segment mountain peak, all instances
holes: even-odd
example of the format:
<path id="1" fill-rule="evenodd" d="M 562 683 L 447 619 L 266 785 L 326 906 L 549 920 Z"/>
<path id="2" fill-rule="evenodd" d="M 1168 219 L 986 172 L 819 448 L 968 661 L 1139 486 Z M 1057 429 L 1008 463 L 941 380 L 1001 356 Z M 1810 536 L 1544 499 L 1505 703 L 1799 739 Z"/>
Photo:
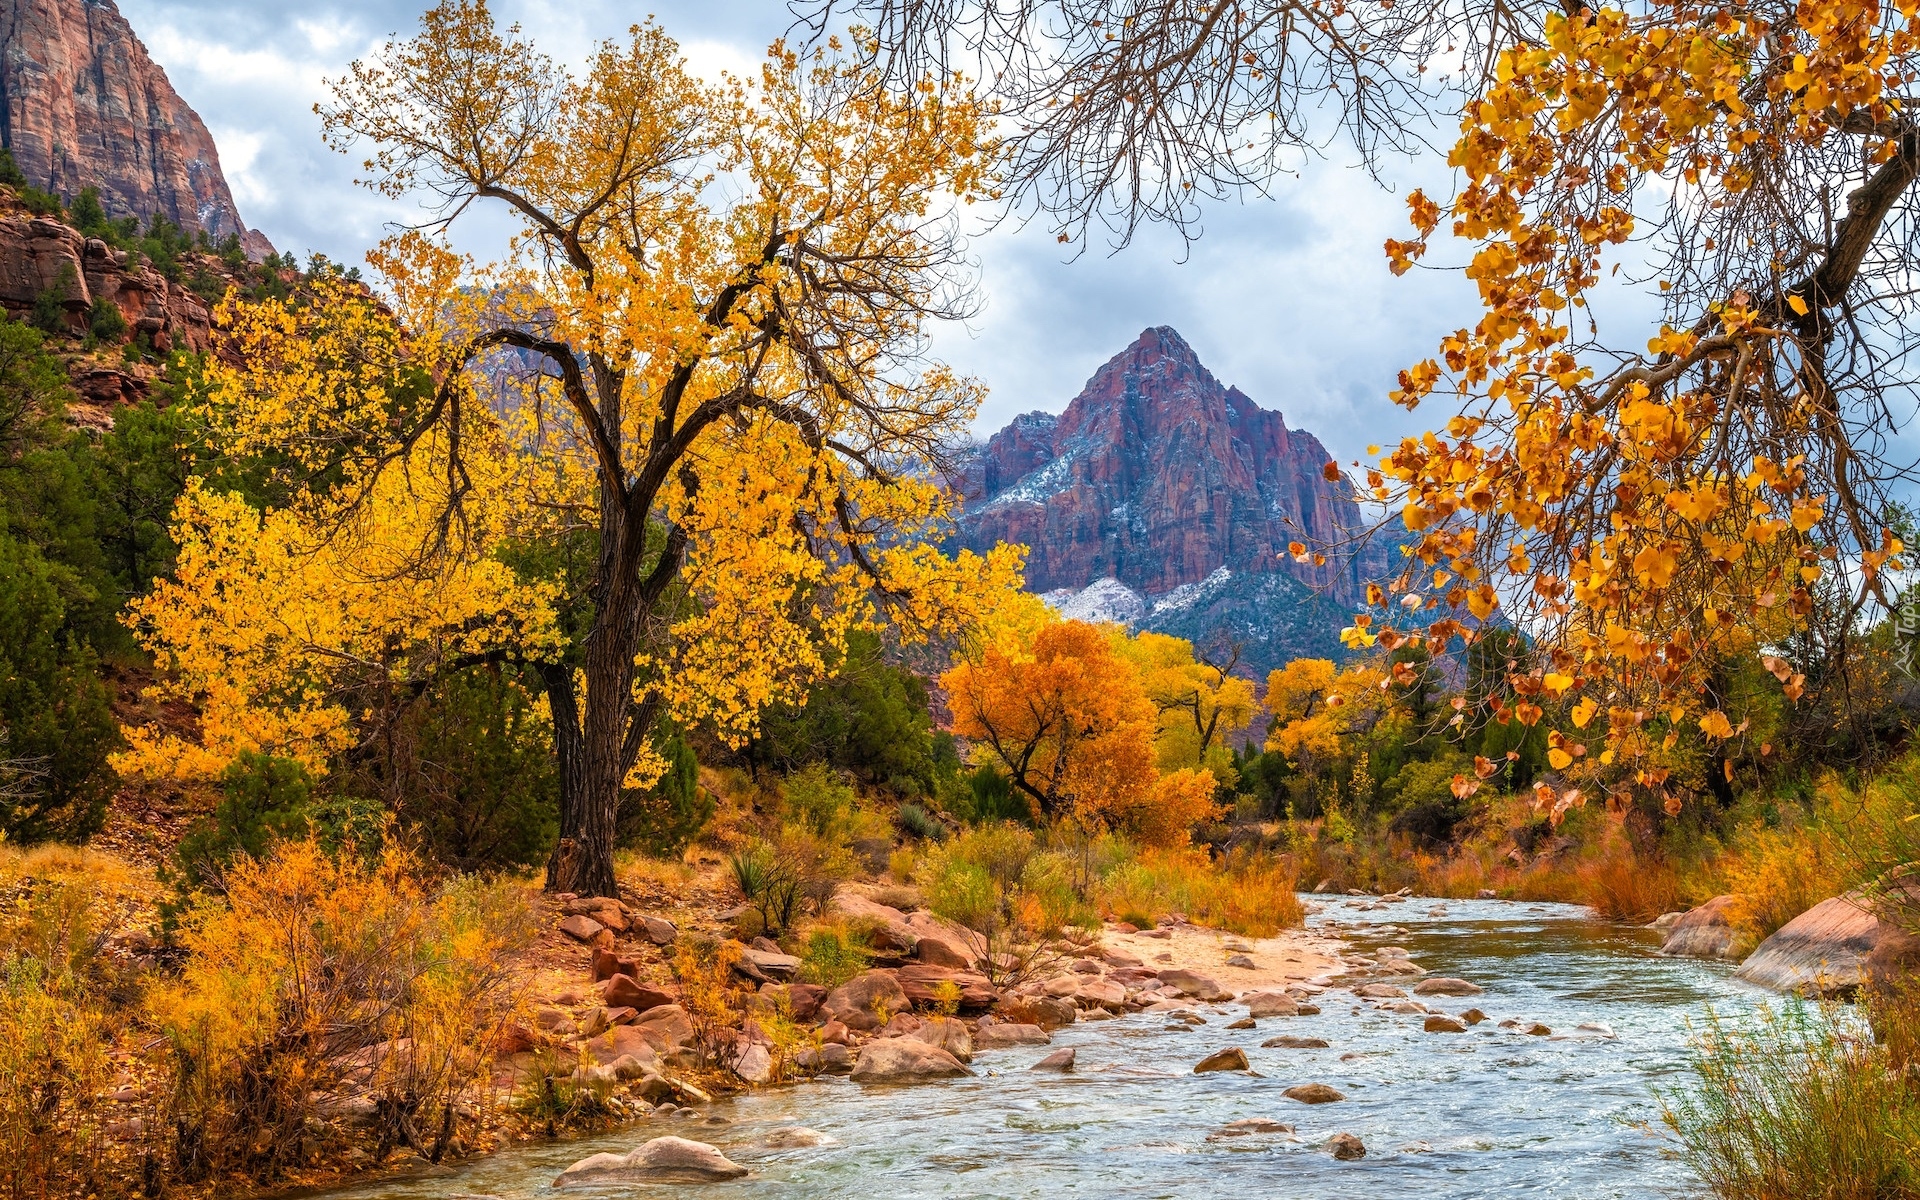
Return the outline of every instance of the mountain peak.
<path id="1" fill-rule="evenodd" d="M 1286 552 L 1290 541 L 1334 545 L 1362 528 L 1360 512 L 1349 489 L 1322 474 L 1330 455 L 1311 433 L 1288 429 L 1279 411 L 1263 409 L 1241 391 L 1219 383 L 1176 329 L 1159 325 L 1144 330 L 1126 349 L 1103 364 L 1057 419 L 1028 413 L 1001 429 L 974 458 L 961 485 L 968 502 L 959 520 L 961 543 L 979 550 L 1001 541 L 1028 545 L 1027 586 L 1058 598 L 1098 585 L 1101 611 L 1140 610 L 1149 626 L 1156 615 L 1196 619 L 1230 601 L 1328 609 L 1355 601 L 1365 586 L 1356 564 L 1301 564 Z"/>

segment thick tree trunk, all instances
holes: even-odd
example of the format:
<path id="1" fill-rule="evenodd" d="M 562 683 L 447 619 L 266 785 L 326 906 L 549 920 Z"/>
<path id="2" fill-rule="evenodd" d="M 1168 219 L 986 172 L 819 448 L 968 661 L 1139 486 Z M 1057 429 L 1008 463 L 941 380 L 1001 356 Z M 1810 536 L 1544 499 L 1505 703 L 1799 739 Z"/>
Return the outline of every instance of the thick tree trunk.
<path id="1" fill-rule="evenodd" d="M 593 596 L 596 606 L 584 648 L 585 703 L 575 703 L 572 669 L 562 664 L 545 669 L 555 728 L 561 792 L 559 837 L 547 872 L 547 890 L 589 896 L 617 896 L 613 862 L 618 811 L 627 768 L 627 734 L 634 717 L 632 691 L 643 591 L 632 571 L 627 536 L 644 537 L 607 498 Z"/>

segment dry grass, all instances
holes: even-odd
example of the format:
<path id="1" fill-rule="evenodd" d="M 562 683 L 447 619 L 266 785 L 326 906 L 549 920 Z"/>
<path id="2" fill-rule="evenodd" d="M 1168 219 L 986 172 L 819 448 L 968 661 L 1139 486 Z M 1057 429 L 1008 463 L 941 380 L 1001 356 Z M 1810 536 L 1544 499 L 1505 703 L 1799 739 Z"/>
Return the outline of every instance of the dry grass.
<path id="1" fill-rule="evenodd" d="M 1109 915 L 1184 913 L 1194 923 L 1247 936 L 1268 937 L 1301 924 L 1304 914 L 1297 897 L 1294 872 L 1285 860 L 1240 849 L 1218 863 L 1199 849 L 1149 849 L 1105 873 L 1098 886 L 1096 900 Z"/>

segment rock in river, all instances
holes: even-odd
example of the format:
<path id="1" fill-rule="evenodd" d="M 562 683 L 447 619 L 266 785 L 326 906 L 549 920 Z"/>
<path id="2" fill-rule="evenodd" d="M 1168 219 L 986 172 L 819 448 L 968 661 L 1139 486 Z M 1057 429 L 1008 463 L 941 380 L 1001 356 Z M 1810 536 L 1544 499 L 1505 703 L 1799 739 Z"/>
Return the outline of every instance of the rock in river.
<path id="1" fill-rule="evenodd" d="M 1730 911 L 1735 901 L 1732 895 L 1721 895 L 1676 917 L 1665 929 L 1665 937 L 1659 952 L 1663 955 L 1726 959 L 1737 957 L 1739 936 L 1730 919 Z"/>
<path id="2" fill-rule="evenodd" d="M 1467 1027 L 1464 1022 L 1456 1018 L 1442 1014 L 1436 1014 L 1426 1017 L 1424 1024 L 1424 1031 L 1431 1033 L 1461 1033 L 1466 1031 Z"/>
<path id="3" fill-rule="evenodd" d="M 887 1038 L 871 1042 L 861 1048 L 851 1075 L 853 1081 L 868 1084 L 909 1083 L 973 1074 L 968 1068 L 946 1051 L 913 1038 Z"/>
<path id="4" fill-rule="evenodd" d="M 761 1141 L 762 1146 L 773 1149 L 793 1149 L 835 1146 L 839 1144 L 838 1140 L 829 1135 L 802 1126 L 787 1126 L 769 1132 Z"/>
<path id="5" fill-rule="evenodd" d="M 1249 1017 L 1260 1018 L 1299 1015 L 1298 1003 L 1288 994 L 1277 992 L 1258 992 L 1244 998 L 1249 1010 Z"/>
<path id="6" fill-rule="evenodd" d="M 868 1031 L 878 1028 L 881 1023 L 876 1014 L 876 1007 L 883 1007 L 890 1013 L 907 1011 L 910 1006 L 909 999 L 894 972 L 883 970 L 869 970 L 831 991 L 822 1003 L 822 1012 L 832 1019 L 842 1022 L 850 1029 Z"/>
<path id="7" fill-rule="evenodd" d="M 1259 1135 L 1289 1134 L 1294 1131 L 1294 1126 L 1267 1118 L 1249 1118 L 1229 1122 L 1208 1139 L 1232 1138 Z"/>
<path id="8" fill-rule="evenodd" d="M 1309 1083 L 1288 1088 L 1282 1094 L 1288 1098 L 1304 1103 L 1314 1105 L 1342 1101 L 1346 1099 L 1345 1095 L 1328 1085 L 1320 1083 Z"/>
<path id="9" fill-rule="evenodd" d="M 1070 1046 L 1050 1053 L 1032 1066 L 1031 1070 L 1061 1073 L 1072 1073 L 1075 1068 L 1076 1050 Z"/>
<path id="10" fill-rule="evenodd" d="M 1328 1144 L 1335 1159 L 1343 1161 L 1357 1160 L 1365 1157 L 1366 1149 L 1360 1138 L 1349 1133 L 1341 1133 L 1334 1136 Z"/>
<path id="11" fill-rule="evenodd" d="M 1251 1068 L 1244 1050 L 1238 1047 L 1229 1047 L 1213 1052 L 1193 1067 L 1194 1074 L 1224 1071 L 1245 1071 Z"/>
<path id="12" fill-rule="evenodd" d="M 1418 995 L 1431 995 L 1464 996 L 1481 994 L 1485 989 L 1462 979 L 1447 977 L 1434 977 L 1422 981 L 1414 986 L 1413 992 Z"/>
<path id="13" fill-rule="evenodd" d="M 1315 1049 L 1329 1048 L 1329 1044 L 1324 1038 L 1283 1035 L 1266 1040 L 1262 1044 L 1262 1048 Z"/>
<path id="14" fill-rule="evenodd" d="M 714 1147 L 700 1142 L 670 1136 L 653 1139 L 625 1155 L 606 1153 L 592 1155 L 573 1164 L 554 1181 L 554 1187 L 601 1187 L 634 1184 L 705 1182 L 736 1179 L 748 1175 L 748 1170 L 729 1160 Z"/>

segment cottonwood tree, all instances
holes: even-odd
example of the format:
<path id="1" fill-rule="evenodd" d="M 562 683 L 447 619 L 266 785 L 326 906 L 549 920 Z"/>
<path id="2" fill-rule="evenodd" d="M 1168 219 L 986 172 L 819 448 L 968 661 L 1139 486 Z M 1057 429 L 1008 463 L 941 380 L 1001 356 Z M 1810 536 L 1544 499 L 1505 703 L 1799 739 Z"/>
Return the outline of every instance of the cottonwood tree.
<path id="1" fill-rule="evenodd" d="M 1215 815 L 1213 775 L 1203 769 L 1185 768 L 1162 773 L 1154 765 L 1158 714 L 1136 665 L 1117 651 L 1111 631 L 1082 622 L 1049 620 L 1013 646 L 999 639 L 962 660 L 941 677 L 956 734 L 973 742 L 977 751 L 1001 769 L 1042 820 L 1075 822 L 1086 829 L 1115 828 L 1157 845 L 1185 844 L 1195 824 Z"/>
<path id="2" fill-rule="evenodd" d="M 1760 653 L 1790 699 L 1814 676 L 1847 693 L 1847 635 L 1819 667 L 1781 654 L 1836 574 L 1843 611 L 1822 624 L 1850 632 L 1893 602 L 1886 579 L 1900 552 L 1893 504 L 1917 475 L 1898 438 L 1913 406 L 1913 181 L 1920 172 L 1920 129 L 1914 124 L 1915 5 L 1844 0 L 1666 3 L 1630 8 L 1579 5 L 1242 0 L 877 0 L 853 6 L 876 28 L 876 58 L 892 70 L 955 60 L 986 63 L 1008 111 L 1015 148 L 1009 195 L 1054 217 L 1064 240 L 1103 220 L 1124 240 L 1146 219 L 1190 225 L 1201 197 L 1270 184 L 1289 157 L 1339 139 L 1391 183 L 1397 154 L 1451 123 L 1452 194 L 1409 196 L 1413 233 L 1385 245 L 1396 272 L 1441 257 L 1436 238 L 1456 237 L 1481 303 L 1432 359 L 1408 368 L 1392 397 L 1406 406 L 1442 404 L 1433 433 L 1390 448 L 1366 473 L 1368 490 L 1418 534 L 1418 569 L 1388 581 L 1346 635 L 1354 646 L 1418 639 L 1437 655 L 1468 640 L 1496 607 L 1538 639 L 1514 677 L 1520 720 L 1564 717 L 1570 767 L 1621 805 L 1633 797 L 1677 807 L 1659 756 L 1677 739 L 1723 758 L 1746 722 L 1716 687 L 1717 662 Z M 1653 327 L 1599 315 L 1609 289 L 1638 286 L 1656 297 L 1663 318 Z M 1589 729 L 1606 743 L 1584 754 Z"/>
<path id="3" fill-rule="evenodd" d="M 512 565 L 553 614 L 514 646 L 471 645 L 472 653 L 517 652 L 539 669 L 551 710 L 560 784 L 560 839 L 547 874 L 551 889 L 611 895 L 615 819 L 623 787 L 644 785 L 662 766 L 651 742 L 663 713 L 742 740 L 766 702 L 792 696 L 831 661 L 849 629 L 887 619 L 907 637 L 957 627 L 1018 579 L 1017 551 L 945 559 L 928 544 L 948 504 L 931 468 L 973 415 L 979 389 L 923 358 L 925 322 L 965 310 L 961 252 L 947 210 L 988 186 L 991 155 L 980 107 L 950 80 L 919 80 L 910 103 L 825 48 L 806 57 L 776 45 L 757 78 L 706 85 L 689 75 L 672 40 L 651 25 L 597 48 L 577 78 L 472 1 L 427 11 L 418 32 L 353 65 L 318 110 L 330 144 L 364 153 L 365 183 L 386 195 L 423 201 L 438 214 L 428 227 L 396 236 L 371 257 L 384 276 L 383 304 L 395 331 L 358 356 L 316 349 L 360 301 L 342 290 L 234 317 L 253 342 L 251 365 L 228 370 L 209 417 L 231 451 L 282 457 L 310 541 L 365 542 L 383 497 L 405 497 L 407 519 L 377 536 L 412 543 L 405 561 L 349 566 L 363 602 L 377 601 L 383 579 L 432 579 L 450 563 Z M 433 237 L 485 204 L 517 225 L 489 262 L 458 259 Z"/>

